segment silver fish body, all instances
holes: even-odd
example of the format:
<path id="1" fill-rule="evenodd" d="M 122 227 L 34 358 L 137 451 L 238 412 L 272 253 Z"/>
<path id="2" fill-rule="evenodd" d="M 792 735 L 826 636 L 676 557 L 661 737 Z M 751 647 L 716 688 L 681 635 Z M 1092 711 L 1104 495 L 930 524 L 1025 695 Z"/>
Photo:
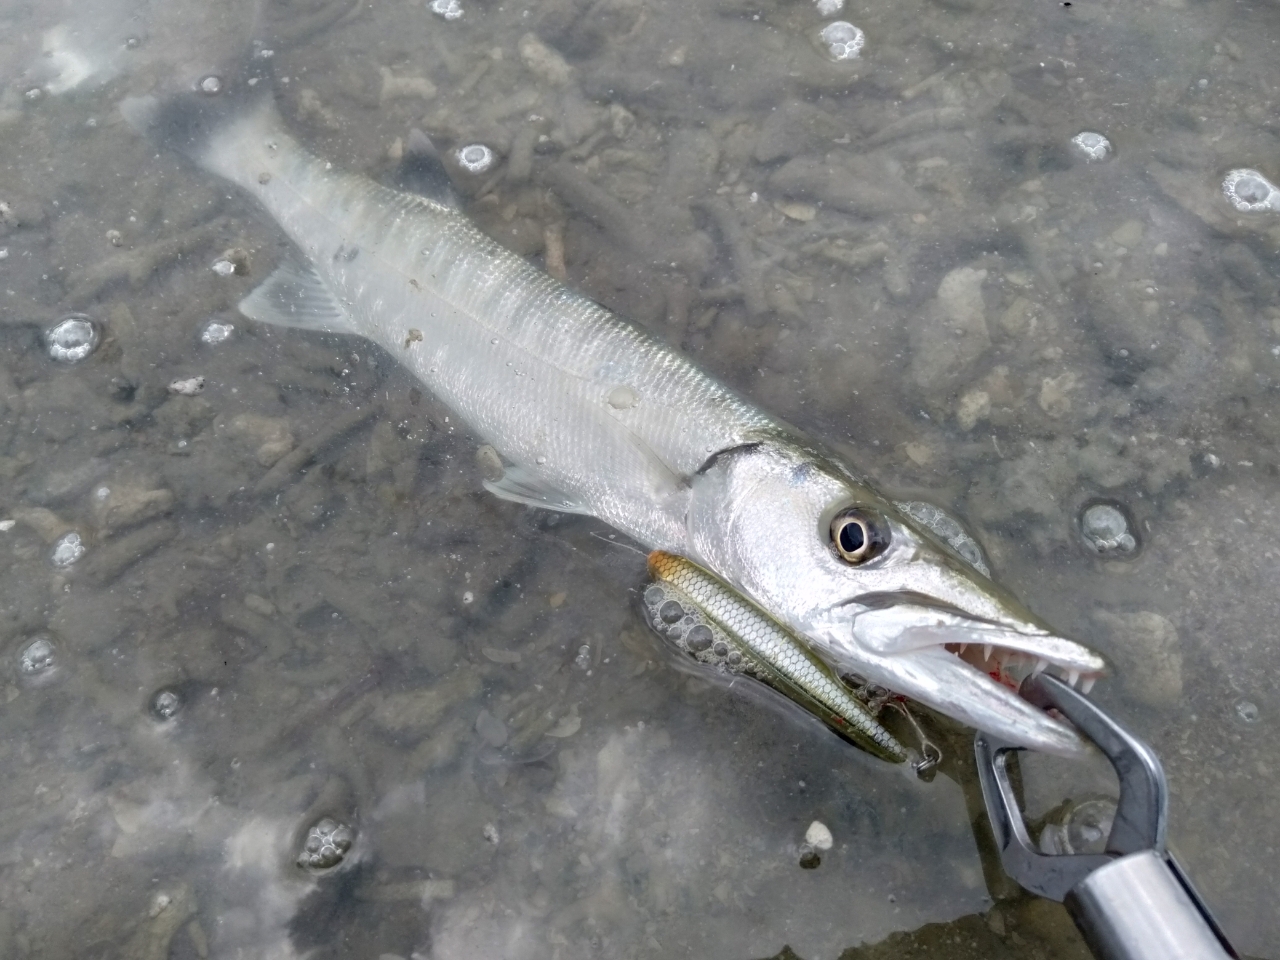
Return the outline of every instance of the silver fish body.
<path id="1" fill-rule="evenodd" d="M 394 191 L 314 157 L 287 132 L 271 100 L 229 83 L 221 103 L 194 95 L 164 104 L 137 100 L 124 108 L 131 123 L 255 196 L 299 248 L 302 264 L 283 267 L 240 305 L 246 315 L 266 322 L 365 336 L 399 359 L 509 465 L 502 480 L 486 485 L 496 494 L 519 502 L 598 517 L 649 548 L 695 560 L 807 641 L 829 662 L 1013 742 L 1072 756 L 1084 748 L 1075 731 L 1040 710 L 950 651 L 957 644 L 976 643 L 1092 678 L 1105 665 L 1085 647 L 1060 638 L 912 516 L 895 506 L 814 442 L 771 417 L 663 344 L 504 249 L 449 205 Z"/>

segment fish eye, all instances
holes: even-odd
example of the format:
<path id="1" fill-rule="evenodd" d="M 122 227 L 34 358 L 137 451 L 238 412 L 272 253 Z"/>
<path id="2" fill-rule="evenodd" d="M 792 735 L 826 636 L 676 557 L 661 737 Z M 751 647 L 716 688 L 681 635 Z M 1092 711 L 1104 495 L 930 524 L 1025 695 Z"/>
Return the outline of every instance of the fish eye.
<path id="1" fill-rule="evenodd" d="M 832 520 L 830 532 L 832 545 L 841 559 L 850 564 L 859 564 L 881 552 L 888 543 L 887 531 L 864 511 L 857 509 L 847 509 L 837 514 Z"/>

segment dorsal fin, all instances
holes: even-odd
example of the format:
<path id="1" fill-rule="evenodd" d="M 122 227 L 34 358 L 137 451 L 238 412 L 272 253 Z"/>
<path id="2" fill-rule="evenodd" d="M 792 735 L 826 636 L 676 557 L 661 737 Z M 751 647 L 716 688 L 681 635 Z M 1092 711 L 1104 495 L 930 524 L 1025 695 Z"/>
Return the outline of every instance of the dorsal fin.
<path id="1" fill-rule="evenodd" d="M 443 205 L 456 208 L 458 204 L 451 180 L 439 152 L 429 137 L 419 129 L 415 128 L 410 131 L 396 177 L 400 189 L 418 194 Z"/>

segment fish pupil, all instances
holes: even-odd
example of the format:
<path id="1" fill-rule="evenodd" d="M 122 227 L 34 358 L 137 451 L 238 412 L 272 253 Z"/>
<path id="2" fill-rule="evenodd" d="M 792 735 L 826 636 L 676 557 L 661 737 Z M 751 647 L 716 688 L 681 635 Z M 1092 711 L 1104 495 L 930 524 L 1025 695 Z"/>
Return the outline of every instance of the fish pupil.
<path id="1" fill-rule="evenodd" d="M 847 554 L 856 554 L 865 546 L 865 534 L 861 524 L 855 521 L 850 521 L 841 526 L 838 536 L 838 540 L 841 550 Z"/>

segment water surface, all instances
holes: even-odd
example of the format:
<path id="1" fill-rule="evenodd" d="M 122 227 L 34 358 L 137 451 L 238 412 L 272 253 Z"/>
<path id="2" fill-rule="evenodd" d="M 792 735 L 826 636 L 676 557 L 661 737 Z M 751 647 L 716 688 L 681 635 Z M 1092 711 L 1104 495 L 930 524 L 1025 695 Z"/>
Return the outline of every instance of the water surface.
<path id="1" fill-rule="evenodd" d="M 449 151 L 481 143 L 497 155 L 489 170 L 453 169 L 466 209 L 491 235 L 679 347 L 765 407 L 836 444 L 889 491 L 939 504 L 966 520 L 1004 581 L 1063 632 L 1095 645 L 1116 667 L 1095 696 L 1158 749 L 1171 779 L 1171 840 L 1242 951 L 1280 956 L 1274 892 L 1277 696 L 1280 213 L 1237 212 L 1220 190 L 1228 170 L 1251 167 L 1280 184 L 1280 6 L 1272 2 L 849 2 L 828 16 L 807 0 L 564 0 L 439 4 L 287 1 L 253 9 L 97 1 L 76 8 L 5 1 L 0 23 L 0 515 L 0 806 L 0 953 L 7 957 L 538 958 L 834 956 L 893 935 L 939 958 L 978 942 L 991 955 L 1082 956 L 1061 908 L 1019 900 L 982 858 L 963 734 L 940 729 L 950 763 L 926 784 L 760 702 L 677 670 L 636 610 L 644 559 L 597 522 L 532 511 L 485 495 L 475 441 L 390 358 L 366 343 L 254 326 L 234 306 L 289 253 L 282 235 L 249 200 L 132 135 L 116 104 L 260 36 L 291 128 L 332 162 L 391 183 L 415 127 Z M 1098 557 L 1079 542 L 1079 510 L 1096 499 L 1120 504 L 1135 527 L 1136 554 Z M 1102 771 L 1043 764 L 1027 772 L 1032 812 L 1110 787 Z M 41 38 L 66 21 L 112 66 L 69 91 Z M 53 360 L 44 334 L 71 313 L 91 318 L 101 339 L 81 363 Z M 839 18 L 864 32 L 858 57 L 833 61 L 821 31 Z M 835 838 L 816 870 L 798 866 L 806 828 L 816 818 Z M 1072 142 L 1083 131 L 1103 134 L 1113 150 L 1093 161 Z M 346 848 L 307 838 L 322 819 L 348 828 Z"/>

